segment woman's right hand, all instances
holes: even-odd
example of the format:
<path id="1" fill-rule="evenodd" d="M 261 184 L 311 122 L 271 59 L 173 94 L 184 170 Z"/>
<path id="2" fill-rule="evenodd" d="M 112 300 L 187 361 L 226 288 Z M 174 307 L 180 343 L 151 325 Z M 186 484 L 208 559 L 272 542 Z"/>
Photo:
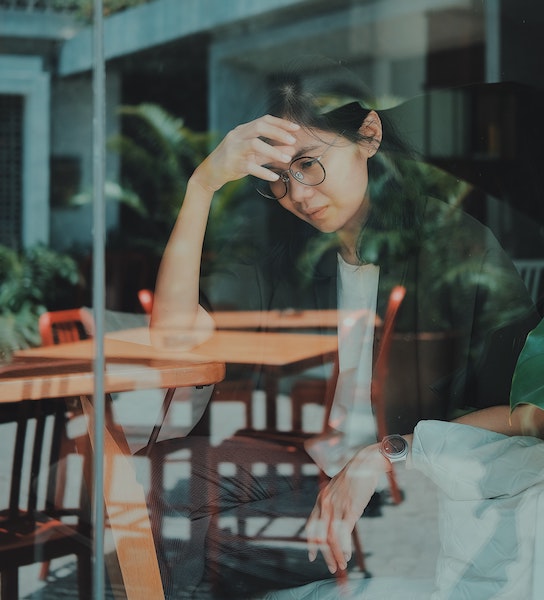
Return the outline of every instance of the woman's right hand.
<path id="1" fill-rule="evenodd" d="M 259 177 L 267 181 L 277 181 L 278 174 L 262 166 L 269 163 L 289 164 L 294 153 L 294 146 L 296 139 L 292 134 L 300 129 L 299 125 L 290 121 L 269 115 L 265 115 L 248 123 L 242 124 L 230 131 L 215 149 L 200 165 L 195 171 L 192 177 L 193 181 L 208 191 L 215 192 L 228 182 L 240 179 L 248 175 Z"/>
<path id="2" fill-rule="evenodd" d="M 345 570 L 351 555 L 351 535 L 357 521 L 361 516 L 375 490 L 381 475 L 391 470 L 391 463 L 379 452 L 379 444 L 374 444 L 359 450 L 346 466 L 321 489 L 306 526 L 309 559 L 312 563 L 316 559 L 318 552 L 321 552 L 330 572 L 335 573 L 339 570 Z"/>

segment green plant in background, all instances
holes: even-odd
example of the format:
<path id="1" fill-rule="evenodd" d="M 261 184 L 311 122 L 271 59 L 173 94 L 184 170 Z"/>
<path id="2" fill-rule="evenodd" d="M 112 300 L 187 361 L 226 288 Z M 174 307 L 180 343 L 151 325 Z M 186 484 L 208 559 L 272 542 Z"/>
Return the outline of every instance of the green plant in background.
<path id="1" fill-rule="evenodd" d="M 413 181 L 417 187 L 419 197 L 431 197 L 442 200 L 432 223 L 433 228 L 437 227 L 454 229 L 459 216 L 458 208 L 462 208 L 464 200 L 472 188 L 469 184 L 452 176 L 438 168 L 426 163 L 408 160 L 403 162 L 403 172 L 396 175 L 401 179 L 400 184 L 405 190 Z M 391 227 L 380 230 L 367 230 L 363 231 L 364 259 L 368 262 L 379 262 L 380 256 L 403 256 L 406 252 L 407 233 L 396 228 L 396 223 L 402 221 L 402 215 L 395 216 L 394 211 L 402 210 L 401 203 L 386 208 Z M 299 258 L 299 270 L 306 279 L 305 284 L 311 281 L 313 271 L 325 253 L 338 244 L 337 236 L 333 234 L 320 234 L 312 238 Z M 382 194 L 383 183 L 379 180 L 373 184 L 373 193 L 379 198 Z M 395 171 L 395 167 L 387 163 L 384 168 L 387 173 Z M 447 243 L 446 238 L 437 238 L 437 243 Z M 388 160 L 379 154 L 373 160 Z"/>
<path id="2" fill-rule="evenodd" d="M 420 249 L 418 281 L 421 289 L 426 289 L 426 294 L 421 300 L 425 305 L 425 328 L 429 331 L 448 331 L 456 320 L 455 316 L 464 313 L 476 287 L 480 298 L 493 298 L 502 311 L 499 316 L 491 311 L 482 311 L 482 327 L 486 326 L 485 319 L 489 318 L 489 327 L 501 322 L 507 323 L 520 317 L 523 310 L 518 303 L 518 286 L 511 279 L 518 276 L 504 265 L 488 261 L 482 271 L 481 257 L 483 249 L 480 245 L 488 243 L 482 236 L 474 238 L 472 228 L 464 226 L 464 217 L 461 210 L 472 188 L 467 182 L 458 179 L 437 167 L 425 163 L 413 161 L 404 165 L 402 182 L 419 181 L 418 187 L 421 197 L 433 198 L 426 208 L 426 218 L 421 229 L 404 232 L 394 226 L 396 219 L 392 218 L 390 228 L 363 231 L 364 259 L 368 262 L 386 263 L 381 276 L 384 289 L 391 289 L 398 282 L 396 270 L 389 274 L 386 262 L 392 258 L 392 264 L 409 254 L 413 245 Z M 339 245 L 334 234 L 319 234 L 310 240 L 298 261 L 298 270 L 301 274 L 301 284 L 309 282 L 316 266 L 325 254 Z M 401 318 L 397 327 L 401 330 L 404 324 Z M 399 209 L 398 205 L 387 210 Z"/>
<path id="3" fill-rule="evenodd" d="M 531 404 L 544 410 L 544 320 L 542 320 L 532 332 L 528 336 L 525 344 L 519 357 L 513 376 L 511 392 L 511 407 L 512 409 L 521 404 Z"/>
<path id="4" fill-rule="evenodd" d="M 124 227 L 129 235 L 125 236 L 121 230 L 122 245 L 143 248 L 157 254 L 161 254 L 184 197 L 187 182 L 196 165 L 204 159 L 209 143 L 209 135 L 193 132 L 185 126 L 182 119 L 171 115 L 156 104 L 143 104 L 135 106 L 123 106 L 118 110 L 123 119 L 123 133 L 110 138 L 108 146 L 120 154 L 122 162 L 121 188 L 125 199 L 130 193 L 134 201 L 130 205 L 132 210 L 124 216 Z"/>
<path id="5" fill-rule="evenodd" d="M 208 154 L 213 140 L 211 134 L 195 132 L 185 126 L 183 119 L 173 116 L 157 104 L 142 104 L 135 106 L 122 106 L 119 110 L 123 120 L 123 133 L 109 139 L 109 148 L 119 153 L 122 160 L 122 184 L 109 184 L 115 198 L 131 209 L 123 214 L 123 226 L 108 242 L 111 247 L 132 248 L 142 250 L 156 256 L 161 256 L 182 203 L 190 175 Z M 237 181 L 225 186 L 215 194 L 205 241 L 204 255 L 217 261 L 222 254 L 217 250 L 236 237 L 235 232 L 241 229 L 245 221 L 242 211 L 237 210 L 243 198 L 244 181 Z"/>
<path id="6" fill-rule="evenodd" d="M 93 14 L 93 0 L 53 0 L 53 9 L 59 11 L 66 12 L 70 12 L 77 18 L 86 23 L 91 21 Z M 106 16 L 149 2 L 149 0 L 103 0 L 103 14 Z"/>
<path id="7" fill-rule="evenodd" d="M 11 351 L 39 344 L 38 319 L 41 312 L 72 306 L 75 291 L 79 283 L 80 275 L 76 262 L 69 256 L 58 253 L 43 245 L 39 245 L 20 252 L 0 245 L 0 354 L 9 356 Z"/>

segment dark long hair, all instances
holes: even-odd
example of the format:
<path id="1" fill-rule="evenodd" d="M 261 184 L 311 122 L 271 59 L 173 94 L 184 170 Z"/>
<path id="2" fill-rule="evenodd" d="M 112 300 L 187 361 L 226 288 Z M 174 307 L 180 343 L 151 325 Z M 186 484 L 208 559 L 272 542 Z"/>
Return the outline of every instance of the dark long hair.
<path id="1" fill-rule="evenodd" d="M 421 212 L 421 178 L 417 168 L 416 155 L 399 133 L 387 110 L 378 111 L 382 124 L 383 136 L 377 154 L 368 161 L 370 212 L 359 238 L 358 254 L 361 261 L 382 264 L 387 260 L 406 253 L 418 238 Z M 337 134 L 355 143 L 371 140 L 360 133 L 360 127 L 375 103 L 365 87 L 350 70 L 334 62 L 327 61 L 325 65 L 330 76 L 303 77 L 299 66 L 295 64 L 281 73 L 273 76 L 270 81 L 268 108 L 270 114 L 291 120 L 310 130 L 320 130 Z M 282 229 L 272 256 L 284 275 L 286 263 L 301 264 L 300 259 L 309 246 L 317 247 L 315 237 L 325 235 L 290 214 L 282 219 L 286 224 Z M 332 238 L 330 244 L 324 243 L 321 247 L 335 246 Z M 320 65 L 323 73 L 323 60 L 317 60 Z M 303 261 L 304 269 L 308 269 L 308 262 Z"/>

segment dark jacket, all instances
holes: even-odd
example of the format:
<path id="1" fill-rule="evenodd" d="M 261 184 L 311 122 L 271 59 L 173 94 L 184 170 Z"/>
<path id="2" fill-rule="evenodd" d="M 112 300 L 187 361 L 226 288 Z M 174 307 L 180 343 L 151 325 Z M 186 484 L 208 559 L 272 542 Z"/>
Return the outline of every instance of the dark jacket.
<path id="1" fill-rule="evenodd" d="M 463 412 L 494 405 L 508 403 L 511 380 L 516 361 L 528 333 L 540 321 L 527 291 L 515 268 L 490 231 L 474 219 L 439 202 L 430 201 L 426 203 L 420 230 L 406 243 L 388 243 L 392 250 L 380 259 L 380 276 L 377 307 L 378 314 L 383 318 L 391 289 L 398 284 L 405 285 L 407 292 L 399 313 L 389 361 L 389 374 L 386 395 L 388 430 L 392 432 L 407 433 L 422 419 L 450 419 Z M 308 284 L 301 284 L 295 266 L 291 272 L 273 270 L 266 260 L 225 265 L 203 282 L 204 293 L 211 306 L 249 310 L 294 309 L 335 309 L 337 302 L 337 258 L 335 249 L 324 252 L 317 260 Z M 375 344 L 379 344 L 380 333 L 378 329 Z"/>

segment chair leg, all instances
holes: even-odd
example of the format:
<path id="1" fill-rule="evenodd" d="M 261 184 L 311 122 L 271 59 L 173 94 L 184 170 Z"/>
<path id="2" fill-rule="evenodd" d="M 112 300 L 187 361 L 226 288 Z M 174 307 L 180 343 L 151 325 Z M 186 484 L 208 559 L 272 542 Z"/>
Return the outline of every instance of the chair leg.
<path id="1" fill-rule="evenodd" d="M 50 562 L 52 561 L 46 561 L 41 563 L 40 569 L 39 578 L 40 581 L 44 581 L 47 579 L 49 572 L 50 566 Z"/>
<path id="2" fill-rule="evenodd" d="M 2 600 L 18 600 L 19 596 L 18 583 L 18 568 L 8 569 L 2 570 L 0 575 L 1 579 L 0 590 Z"/>
<path id="3" fill-rule="evenodd" d="M 356 562 L 359 569 L 362 573 L 366 573 L 366 564 L 364 556 L 364 551 L 363 547 L 357 528 L 357 523 L 352 533 L 352 542 L 354 546 Z"/>
<path id="4" fill-rule="evenodd" d="M 92 578 L 92 555 L 90 551 L 78 554 L 77 559 L 77 580 L 79 600 L 89 600 L 93 597 L 92 590 L 93 583 Z"/>
<path id="5" fill-rule="evenodd" d="M 400 504 L 402 501 L 402 494 L 396 480 L 395 474 L 393 469 L 387 473 L 388 478 L 390 487 L 391 495 L 392 499 L 395 504 Z"/>

